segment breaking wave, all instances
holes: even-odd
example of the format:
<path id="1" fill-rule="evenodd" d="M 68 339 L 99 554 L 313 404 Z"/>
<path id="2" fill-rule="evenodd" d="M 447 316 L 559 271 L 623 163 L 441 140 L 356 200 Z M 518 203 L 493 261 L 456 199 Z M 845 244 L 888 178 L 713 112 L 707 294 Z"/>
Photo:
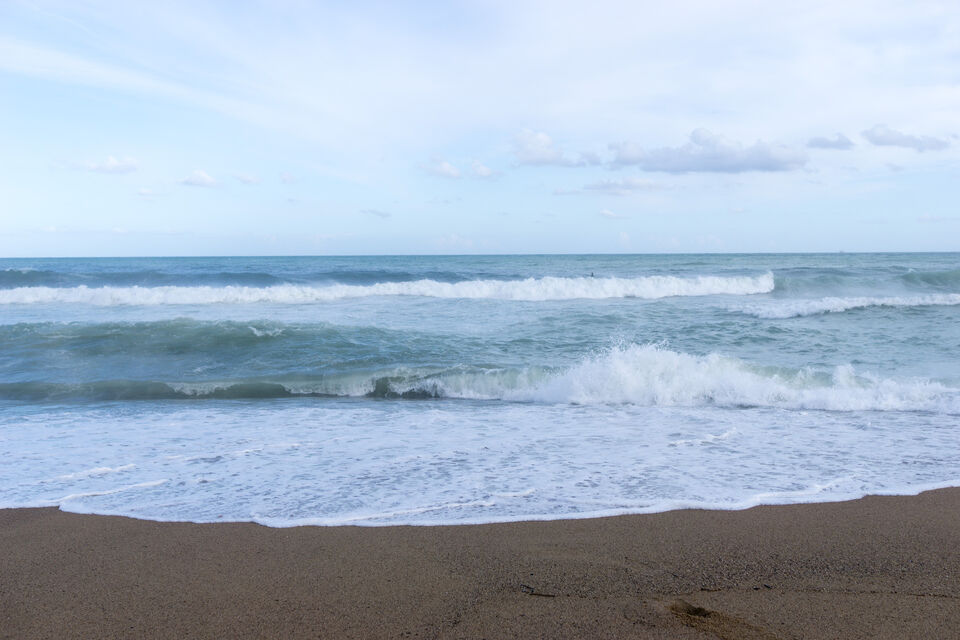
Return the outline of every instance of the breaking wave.
<path id="1" fill-rule="evenodd" d="M 399 368 L 311 377 L 195 382 L 106 381 L 75 384 L 36 382 L 0 384 L 0 399 L 29 401 L 108 400 L 271 399 L 297 397 L 360 397 L 390 399 L 420 399 L 443 398 L 560 404 L 627 404 L 645 406 L 715 406 L 736 408 L 759 407 L 837 411 L 927 411 L 951 414 L 960 413 L 960 390 L 931 380 L 892 380 L 857 372 L 850 366 L 840 366 L 830 371 L 763 367 L 716 354 L 701 356 L 672 351 L 651 345 L 632 345 L 589 357 L 567 369 L 462 367 L 446 368 Z"/>
<path id="2" fill-rule="evenodd" d="M 489 299 L 528 301 L 621 298 L 653 299 L 676 296 L 741 295 L 768 293 L 774 289 L 774 276 L 769 272 L 763 275 L 734 277 L 704 276 L 685 278 L 670 276 L 650 276 L 634 278 L 548 277 L 519 280 L 473 280 L 450 283 L 427 279 L 403 282 L 384 282 L 368 285 L 301 286 L 288 284 L 264 287 L 228 286 L 87 287 L 83 286 L 64 288 L 37 286 L 0 290 L 0 304 L 84 304 L 102 306 L 135 305 L 184 305 L 265 303 L 294 304 L 314 303 L 371 296 L 417 296 L 438 298 Z"/>
<path id="3" fill-rule="evenodd" d="M 686 406 L 767 407 L 840 411 L 870 410 L 883 411 L 935 411 L 949 413 L 960 411 L 960 391 L 929 380 L 898 381 L 857 373 L 850 365 L 840 366 L 829 372 L 805 368 L 795 370 L 756 366 L 739 359 L 714 354 L 698 356 L 647 345 L 615 349 L 601 356 L 591 358 L 529 390 L 520 390 L 511 397 L 553 402 L 596 403 L 624 403 L 654 406 Z"/>

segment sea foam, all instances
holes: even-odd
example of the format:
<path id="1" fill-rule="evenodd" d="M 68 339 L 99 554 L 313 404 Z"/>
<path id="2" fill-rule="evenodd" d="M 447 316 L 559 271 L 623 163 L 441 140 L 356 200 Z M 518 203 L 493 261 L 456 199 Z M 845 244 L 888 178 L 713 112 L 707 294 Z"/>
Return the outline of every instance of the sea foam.
<path id="1" fill-rule="evenodd" d="M 690 406 L 765 407 L 843 411 L 871 410 L 878 411 L 927 410 L 950 413 L 960 411 L 960 391 L 930 380 L 899 381 L 858 373 L 849 365 L 838 366 L 828 373 L 808 369 L 790 370 L 756 366 L 739 359 L 715 354 L 701 356 L 672 351 L 652 345 L 633 345 L 590 358 L 530 389 L 521 389 L 505 394 L 509 398 L 552 402 L 637 404 L 648 406 Z"/>
<path id="2" fill-rule="evenodd" d="M 839 411 L 929 411 L 960 414 L 960 390 L 929 380 L 895 380 L 858 372 L 850 365 L 838 366 L 829 371 L 761 367 L 736 358 L 715 354 L 702 356 L 669 350 L 656 345 L 626 345 L 587 357 L 565 369 L 532 368 L 478 371 L 394 370 L 374 379 L 354 376 L 326 380 L 321 387 L 302 383 L 287 387 L 296 394 L 308 391 L 337 395 L 415 398 L 448 398 L 587 405 L 629 405 L 671 407 L 719 406 L 736 408 L 753 407 Z"/>
<path id="3" fill-rule="evenodd" d="M 294 304 L 314 303 L 371 296 L 415 296 L 439 298 L 490 299 L 532 301 L 619 298 L 653 299 L 676 296 L 745 295 L 768 293 L 774 289 L 774 278 L 772 272 L 756 276 L 699 276 L 690 278 L 671 276 L 649 276 L 634 278 L 555 277 L 529 278 L 522 280 L 472 280 L 450 283 L 426 279 L 406 282 L 385 282 L 368 285 L 336 285 L 320 286 L 282 285 L 263 287 L 223 286 L 94 287 L 20 287 L 0 291 L 0 304 L 82 304 L 104 306 L 133 305 L 184 305 L 265 303 Z"/>
<path id="4" fill-rule="evenodd" d="M 832 371 L 816 371 L 806 368 L 796 370 L 756 366 L 740 359 L 714 354 L 702 356 L 673 351 L 654 345 L 628 345 L 586 358 L 574 366 L 555 372 L 529 370 L 473 375 L 431 376 L 423 380 L 399 379 L 389 383 L 396 392 L 412 394 L 416 390 L 440 397 L 594 405 L 599 404 L 622 404 L 646 406 L 685 406 L 762 407 L 840 411 L 933 411 L 947 413 L 960 412 L 960 390 L 930 380 L 894 380 L 856 372 L 851 365 L 836 366 Z"/>
<path id="5" fill-rule="evenodd" d="M 780 301 L 774 304 L 745 306 L 736 310 L 747 314 L 766 319 L 782 319 L 832 313 L 836 313 L 873 307 L 884 307 L 899 308 L 933 306 L 949 306 L 960 305 L 960 294 L 930 294 L 917 296 L 863 297 L 827 297 L 815 299 L 797 299 L 786 301 Z"/>

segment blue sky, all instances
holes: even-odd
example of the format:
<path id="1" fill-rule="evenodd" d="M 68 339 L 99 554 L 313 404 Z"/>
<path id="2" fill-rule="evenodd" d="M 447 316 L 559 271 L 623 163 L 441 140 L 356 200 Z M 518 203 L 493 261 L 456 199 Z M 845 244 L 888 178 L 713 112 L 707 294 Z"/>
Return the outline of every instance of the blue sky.
<path id="1" fill-rule="evenodd" d="M 0 256 L 299 254 L 957 250 L 960 226 L 960 7 L 956 2 L 677 2 L 473 2 L 411 3 L 5 1 L 0 10 Z"/>

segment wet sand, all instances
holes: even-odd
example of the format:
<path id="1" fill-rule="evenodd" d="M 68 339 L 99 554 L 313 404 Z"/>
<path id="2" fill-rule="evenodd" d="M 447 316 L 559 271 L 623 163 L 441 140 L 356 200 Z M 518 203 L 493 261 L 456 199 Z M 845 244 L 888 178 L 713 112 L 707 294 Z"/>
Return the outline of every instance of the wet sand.
<path id="1" fill-rule="evenodd" d="M 762 507 L 736 512 L 694 510 L 596 519 L 448 527 L 318 528 L 272 529 L 251 524 L 158 523 L 124 518 L 67 514 L 55 509 L 0 510 L 0 638 L 499 638 L 629 637 L 654 638 L 960 638 L 960 489 L 944 489 L 906 497 L 871 497 L 843 503 Z"/>

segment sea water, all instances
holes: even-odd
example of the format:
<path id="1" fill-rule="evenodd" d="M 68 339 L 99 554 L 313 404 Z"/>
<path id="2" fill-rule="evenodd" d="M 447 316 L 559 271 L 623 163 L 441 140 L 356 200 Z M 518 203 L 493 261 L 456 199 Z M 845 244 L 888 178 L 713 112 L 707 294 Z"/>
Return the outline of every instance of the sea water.
<path id="1" fill-rule="evenodd" d="M 765 503 L 824 501 L 960 485 L 960 254 L 767 254 L 763 255 L 676 255 L 61 259 L 0 259 L 0 507 L 55 506 L 71 511 L 190 521 L 254 521 L 276 526 L 303 524 L 432 524 L 568 518 L 698 507 L 730 509 Z"/>

